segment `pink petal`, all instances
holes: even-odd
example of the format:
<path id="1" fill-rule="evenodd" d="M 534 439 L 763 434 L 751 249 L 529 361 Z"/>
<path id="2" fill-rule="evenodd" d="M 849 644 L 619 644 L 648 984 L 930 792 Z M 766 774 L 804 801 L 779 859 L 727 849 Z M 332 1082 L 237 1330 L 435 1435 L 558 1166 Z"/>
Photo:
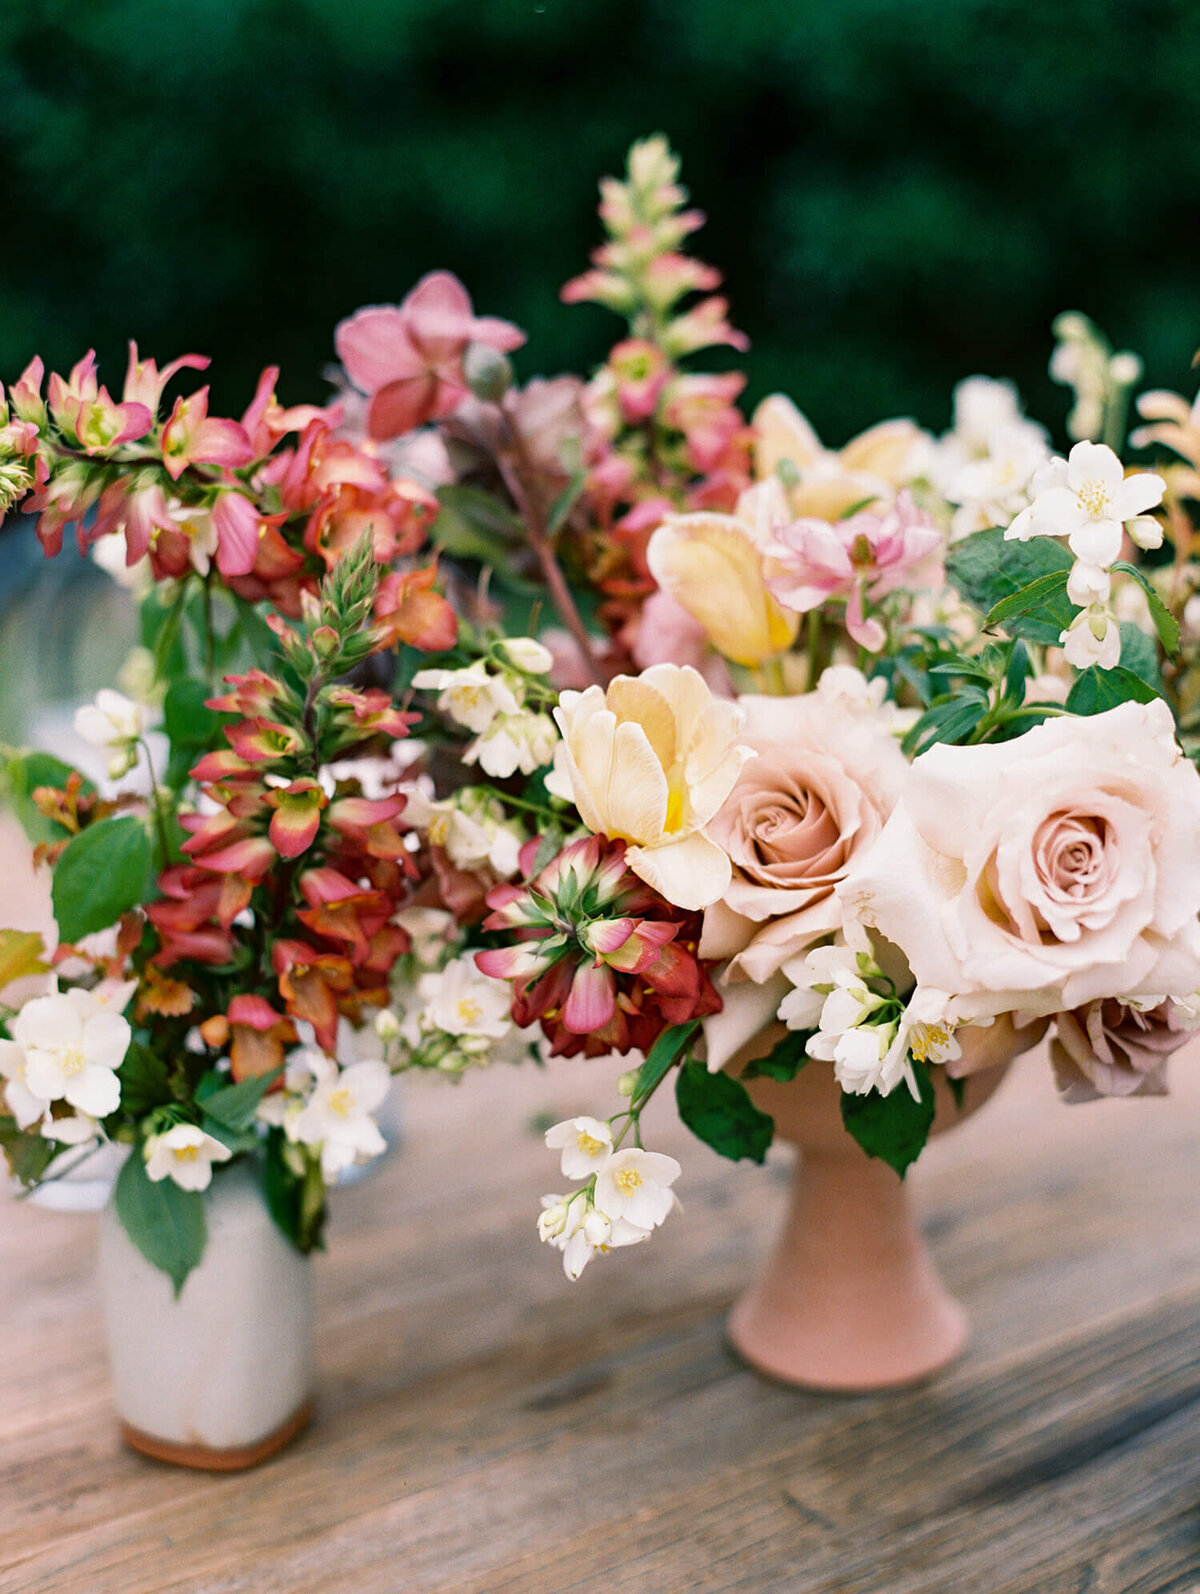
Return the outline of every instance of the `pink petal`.
<path id="1" fill-rule="evenodd" d="M 415 376 L 424 371 L 425 361 L 414 347 L 403 312 L 397 306 L 368 306 L 339 324 L 335 332 L 335 349 L 353 384 L 369 394 L 398 379 Z"/>
<path id="2" fill-rule="evenodd" d="M 375 392 L 368 409 L 368 432 L 372 438 L 382 441 L 404 434 L 423 424 L 434 415 L 439 397 L 439 381 L 431 371 L 392 382 Z"/>
<path id="3" fill-rule="evenodd" d="M 524 332 L 514 324 L 505 320 L 491 317 L 483 317 L 474 319 L 471 330 L 471 341 L 484 344 L 503 352 L 509 352 L 523 346 L 527 340 Z"/>
<path id="4" fill-rule="evenodd" d="M 576 1034 L 588 1034 L 605 1026 L 612 1018 L 615 1008 L 615 980 L 610 971 L 602 965 L 585 967 L 576 970 L 568 999 L 563 1010 L 562 1021 L 566 1029 Z"/>
<path id="5" fill-rule="evenodd" d="M 462 284 L 453 274 L 445 271 L 436 271 L 426 275 L 405 299 L 401 310 L 414 346 L 429 365 L 457 359 L 473 334 L 474 322 L 470 298 Z"/>
<path id="6" fill-rule="evenodd" d="M 238 423 L 230 419 L 205 418 L 197 429 L 190 456 L 193 461 L 236 467 L 250 463 L 255 457 L 255 452 L 245 431 Z"/>
<path id="7" fill-rule="evenodd" d="M 224 492 L 219 495 L 213 511 L 213 521 L 217 536 L 216 563 L 221 574 L 226 577 L 247 575 L 253 570 L 259 546 L 259 517 L 253 504 L 239 492 Z"/>
<path id="8" fill-rule="evenodd" d="M 269 838 L 281 858 L 288 859 L 295 858 L 307 850 L 315 839 L 320 824 L 320 809 L 314 805 L 304 809 L 281 807 L 274 812 L 269 827 Z"/>

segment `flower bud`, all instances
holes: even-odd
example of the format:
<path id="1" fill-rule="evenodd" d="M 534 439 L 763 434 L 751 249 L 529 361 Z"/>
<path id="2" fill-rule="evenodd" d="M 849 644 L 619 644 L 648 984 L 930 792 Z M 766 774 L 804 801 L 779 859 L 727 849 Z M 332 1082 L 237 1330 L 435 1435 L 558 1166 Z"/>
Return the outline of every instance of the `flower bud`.
<path id="1" fill-rule="evenodd" d="M 337 651 L 339 644 L 338 632 L 332 626 L 322 625 L 317 627 L 312 634 L 312 641 L 318 655 L 324 659 L 328 659 Z"/>
<path id="2" fill-rule="evenodd" d="M 385 1044 L 389 1043 L 399 1038 L 401 1031 L 401 1023 L 395 1012 L 388 1008 L 384 1008 L 375 1017 L 373 1028 L 378 1039 Z"/>
<path id="3" fill-rule="evenodd" d="M 497 403 L 502 399 L 512 383 L 513 371 L 511 363 L 502 352 L 488 345 L 474 342 L 469 344 L 463 357 L 463 375 L 474 396 L 484 402 Z"/>
<path id="4" fill-rule="evenodd" d="M 617 1093 L 624 1098 L 632 1098 L 636 1089 L 639 1074 L 639 1070 L 629 1070 L 621 1075 L 617 1082 Z"/>

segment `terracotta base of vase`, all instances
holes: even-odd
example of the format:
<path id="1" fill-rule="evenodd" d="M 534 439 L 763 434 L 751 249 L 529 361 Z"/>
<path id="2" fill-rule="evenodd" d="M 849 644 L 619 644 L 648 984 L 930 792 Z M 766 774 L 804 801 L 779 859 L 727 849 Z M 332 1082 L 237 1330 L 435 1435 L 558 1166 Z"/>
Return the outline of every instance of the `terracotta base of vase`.
<path id="1" fill-rule="evenodd" d="M 729 1342 L 740 1357 L 766 1375 L 797 1387 L 849 1393 L 901 1387 L 924 1380 L 962 1353 L 968 1335 L 966 1315 L 941 1284 L 912 1215 L 904 1188 L 890 1168 L 857 1154 L 825 1156 L 803 1152 L 789 1218 L 773 1259 L 758 1283 L 737 1302 L 729 1322 Z"/>
<path id="2" fill-rule="evenodd" d="M 169 1441 L 146 1433 L 124 1422 L 119 1423 L 120 1436 L 127 1446 L 153 1459 L 193 1469 L 220 1472 L 244 1470 L 258 1465 L 285 1447 L 303 1431 L 313 1415 L 312 1401 L 306 1403 L 274 1431 L 254 1443 L 242 1446 L 216 1448 L 200 1444 Z"/>

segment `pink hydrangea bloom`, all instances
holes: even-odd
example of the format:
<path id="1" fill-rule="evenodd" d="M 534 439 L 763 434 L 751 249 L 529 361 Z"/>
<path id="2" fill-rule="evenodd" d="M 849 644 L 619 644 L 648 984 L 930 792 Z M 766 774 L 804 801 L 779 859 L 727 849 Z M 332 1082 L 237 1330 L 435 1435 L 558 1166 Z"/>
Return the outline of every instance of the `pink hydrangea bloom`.
<path id="1" fill-rule="evenodd" d="M 462 368 L 463 355 L 470 343 L 480 343 L 505 352 L 522 346 L 526 336 L 510 322 L 488 317 L 476 317 L 464 286 L 450 272 L 440 271 L 427 274 L 399 306 L 367 306 L 339 324 L 335 336 L 336 349 L 352 383 L 370 397 L 367 422 L 370 435 L 379 440 L 395 437 L 454 410 L 468 391 Z"/>

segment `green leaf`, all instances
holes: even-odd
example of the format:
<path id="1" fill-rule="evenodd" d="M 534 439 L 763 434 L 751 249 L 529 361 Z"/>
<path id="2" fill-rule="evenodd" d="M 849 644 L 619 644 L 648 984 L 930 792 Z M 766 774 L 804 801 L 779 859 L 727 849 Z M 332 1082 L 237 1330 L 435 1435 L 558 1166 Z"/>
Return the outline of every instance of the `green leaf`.
<path id="1" fill-rule="evenodd" d="M 566 486 L 556 499 L 551 508 L 546 527 L 546 536 L 551 540 L 555 538 L 566 522 L 584 490 L 587 479 L 587 473 L 581 469 L 575 472 Z"/>
<path id="2" fill-rule="evenodd" d="M 1132 672 L 1155 691 L 1156 695 L 1161 695 L 1162 680 L 1156 648 L 1153 639 L 1133 621 L 1120 621 L 1119 628 L 1121 643 L 1120 666 Z"/>
<path id="3" fill-rule="evenodd" d="M 41 813 L 32 800 L 32 793 L 40 787 L 65 788 L 69 777 L 75 772 L 72 766 L 48 753 L 35 751 L 15 755 L 7 761 L 4 772 L 5 795 L 29 841 L 35 844 L 58 842 L 69 834 L 67 830 Z M 84 794 L 95 793 L 95 784 L 85 779 L 80 788 Z"/>
<path id="4" fill-rule="evenodd" d="M 742 1071 L 741 1078 L 745 1080 L 760 1077 L 766 1077 L 782 1082 L 791 1081 L 808 1061 L 806 1046 L 812 1031 L 798 1032 L 790 1031 L 767 1056 L 750 1061 Z"/>
<path id="5" fill-rule="evenodd" d="M 903 1178 L 908 1166 L 917 1159 L 927 1140 L 936 1110 L 933 1082 L 927 1066 L 912 1058 L 911 1064 L 920 1092 L 920 1101 L 914 1100 L 906 1084 L 902 1082 L 886 1096 L 874 1091 L 861 1095 L 843 1092 L 841 1099 L 842 1119 L 847 1130 L 869 1156 L 883 1160 Z"/>
<path id="6" fill-rule="evenodd" d="M 662 1032 L 651 1048 L 639 1072 L 632 1099 L 637 1101 L 649 1095 L 656 1087 L 687 1046 L 700 1027 L 696 1021 L 671 1027 Z"/>
<path id="7" fill-rule="evenodd" d="M 263 1160 L 263 1186 L 267 1207 L 278 1227 L 297 1249 L 305 1253 L 322 1246 L 326 1212 L 325 1191 L 319 1159 L 305 1153 L 304 1175 L 298 1175 L 287 1161 L 289 1147 L 282 1129 L 273 1129 L 268 1138 Z"/>
<path id="8" fill-rule="evenodd" d="M 454 484 L 438 491 L 440 510 L 431 527 L 431 539 L 449 554 L 459 558 L 469 558 L 502 569 L 510 562 L 513 543 L 521 537 L 521 522 L 504 504 L 487 492 L 475 487 Z"/>
<path id="9" fill-rule="evenodd" d="M 207 707 L 206 700 L 214 694 L 204 680 L 186 678 L 173 682 L 166 695 L 163 708 L 164 729 L 173 746 L 202 750 L 223 742 L 222 727 L 231 722 L 231 718 Z"/>
<path id="10" fill-rule="evenodd" d="M 947 578 L 963 597 L 988 615 L 998 604 L 1048 575 L 1069 572 L 1074 562 L 1069 550 L 1051 537 L 1037 537 L 1025 542 L 1005 540 L 1003 529 L 994 528 L 972 534 L 952 546 L 947 557 Z M 1027 615 L 1020 620 L 1020 632 L 1027 640 L 1057 646 L 1062 626 Z"/>
<path id="11" fill-rule="evenodd" d="M 1039 578 L 1016 592 L 998 601 L 987 614 L 984 627 L 991 629 L 995 626 L 1012 622 L 1030 616 L 1058 626 L 1060 632 L 1069 624 L 1077 608 L 1066 596 L 1068 574 L 1067 570 L 1055 570 Z"/>
<path id="12" fill-rule="evenodd" d="M 53 908 L 63 942 L 74 943 L 92 933 L 112 925 L 127 911 L 145 899 L 152 865 L 151 843 L 144 822 L 133 815 L 97 822 L 71 839 L 55 866 L 52 889 Z"/>
<path id="13" fill-rule="evenodd" d="M 1108 671 L 1094 666 L 1080 673 L 1070 691 L 1065 706 L 1070 713 L 1087 716 L 1103 713 L 1127 701 L 1146 703 L 1154 700 L 1159 694 L 1138 675 L 1121 665 Z"/>
<path id="14" fill-rule="evenodd" d="M 939 742 L 955 744 L 965 740 L 975 728 L 988 708 L 987 697 L 978 689 L 971 687 L 962 691 L 956 697 L 945 699 L 926 711 L 906 735 L 901 745 L 906 755 L 915 756 Z"/>
<path id="15" fill-rule="evenodd" d="M 1118 561 L 1111 567 L 1129 575 L 1141 586 L 1147 597 L 1151 618 L 1160 641 L 1167 654 L 1173 656 L 1179 649 L 1179 625 L 1166 606 L 1159 594 L 1142 571 L 1126 561 Z"/>
<path id="16" fill-rule="evenodd" d="M 710 1073 L 705 1064 L 690 1058 L 680 1070 L 676 1082 L 676 1097 L 681 1118 L 694 1134 L 720 1154 L 732 1160 L 749 1159 L 761 1164 L 775 1132 L 773 1119 L 755 1107 L 741 1082 L 722 1072 Z"/>
<path id="17" fill-rule="evenodd" d="M 1024 701 L 1025 687 L 1030 668 L 1028 651 L 1024 642 L 1017 639 L 1013 644 L 1009 660 L 1005 672 L 1002 698 L 1007 703 L 1020 704 Z"/>
<path id="18" fill-rule="evenodd" d="M 61 1148 L 56 1144 L 47 1140 L 35 1128 L 20 1130 L 11 1115 L 0 1115 L 0 1146 L 13 1176 L 27 1188 L 37 1183 Z"/>
<path id="19" fill-rule="evenodd" d="M 172 1100 L 168 1065 L 154 1050 L 138 1042 L 132 1042 L 117 1072 L 121 1087 L 121 1109 L 134 1117 L 140 1118 L 155 1107 L 166 1104 Z"/>
<path id="20" fill-rule="evenodd" d="M 246 1130 L 253 1125 L 258 1104 L 283 1070 L 281 1066 L 268 1074 L 252 1077 L 214 1091 L 204 1096 L 203 1107 L 207 1115 L 223 1127 L 236 1133 Z"/>
<path id="21" fill-rule="evenodd" d="M 115 1211 L 131 1240 L 147 1260 L 171 1278 L 177 1298 L 189 1273 L 201 1261 L 207 1240 L 207 1226 L 201 1193 L 184 1190 L 172 1180 L 151 1181 L 146 1171 L 142 1145 L 133 1147 L 116 1182 Z"/>

